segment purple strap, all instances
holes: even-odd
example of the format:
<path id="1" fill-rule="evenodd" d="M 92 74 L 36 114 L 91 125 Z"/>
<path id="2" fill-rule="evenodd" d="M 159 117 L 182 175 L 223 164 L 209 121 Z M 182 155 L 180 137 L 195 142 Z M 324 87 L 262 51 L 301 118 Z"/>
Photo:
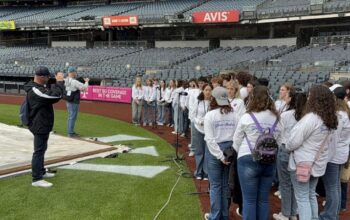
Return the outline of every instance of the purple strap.
<path id="1" fill-rule="evenodd" d="M 260 133 L 263 134 L 264 132 L 264 131 L 260 124 L 256 118 L 253 113 L 249 113 L 249 114 L 253 120 Z M 249 148 L 251 152 L 252 154 L 253 152 L 253 148 L 245 132 L 244 135 L 247 141 Z M 278 121 L 278 119 L 276 119 L 275 123 L 273 125 L 270 130 L 270 134 L 273 134 L 277 125 Z"/>
<path id="2" fill-rule="evenodd" d="M 261 134 L 265 133 L 264 132 L 264 131 L 260 124 L 256 118 L 253 113 L 249 113 L 249 114 L 255 123 L 256 126 Z M 273 125 L 270 130 L 270 134 L 273 134 L 276 128 L 278 121 L 278 119 L 276 119 L 275 123 Z"/>

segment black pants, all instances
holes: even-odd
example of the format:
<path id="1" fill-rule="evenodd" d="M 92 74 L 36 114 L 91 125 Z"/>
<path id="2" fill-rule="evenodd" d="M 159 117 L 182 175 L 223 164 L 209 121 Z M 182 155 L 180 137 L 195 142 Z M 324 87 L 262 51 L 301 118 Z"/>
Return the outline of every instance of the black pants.
<path id="1" fill-rule="evenodd" d="M 47 149 L 47 144 L 49 136 L 49 134 L 35 134 L 34 137 L 34 151 L 32 159 L 32 180 L 33 182 L 37 181 L 42 180 L 44 173 L 45 175 L 44 160 L 44 156 Z"/>

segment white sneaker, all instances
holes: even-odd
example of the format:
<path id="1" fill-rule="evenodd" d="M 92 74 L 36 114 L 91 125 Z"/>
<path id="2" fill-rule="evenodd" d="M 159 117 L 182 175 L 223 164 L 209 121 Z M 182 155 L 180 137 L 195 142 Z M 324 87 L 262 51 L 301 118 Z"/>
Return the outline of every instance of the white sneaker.
<path id="1" fill-rule="evenodd" d="M 198 176 L 195 178 L 198 180 L 202 180 L 202 177 Z"/>
<path id="2" fill-rule="evenodd" d="M 285 216 L 280 212 L 279 214 L 273 214 L 273 218 L 276 220 L 289 220 L 289 218 Z"/>
<path id="3" fill-rule="evenodd" d="M 44 180 L 38 180 L 40 181 L 32 182 L 32 186 L 46 188 L 52 187 L 53 185 L 53 184 Z"/>
<path id="4" fill-rule="evenodd" d="M 323 208 L 326 204 L 326 200 L 325 199 L 322 203 Z"/>
<path id="5" fill-rule="evenodd" d="M 176 131 L 174 131 L 170 133 L 174 134 L 178 134 L 177 133 Z"/>
<path id="6" fill-rule="evenodd" d="M 280 194 L 281 196 L 280 191 L 277 191 L 273 194 L 276 196 L 280 196 Z"/>
<path id="7" fill-rule="evenodd" d="M 239 208 L 236 209 L 236 214 L 240 217 L 242 217 L 242 215 L 239 211 Z"/>
<path id="8" fill-rule="evenodd" d="M 185 133 L 183 133 L 179 136 L 184 137 L 185 137 Z"/>
<path id="9" fill-rule="evenodd" d="M 290 216 L 290 220 L 298 220 L 297 216 Z"/>
<path id="10" fill-rule="evenodd" d="M 144 128 L 147 124 L 145 123 L 143 123 Z"/>
<path id="11" fill-rule="evenodd" d="M 191 151 L 190 152 L 188 156 L 191 157 L 193 157 L 195 154 L 195 152 Z"/>
<path id="12" fill-rule="evenodd" d="M 205 177 L 204 176 L 203 181 L 208 181 L 208 179 L 209 178 Z"/>
<path id="13" fill-rule="evenodd" d="M 55 177 L 55 174 L 53 173 L 46 172 L 43 176 L 43 178 L 50 178 Z"/>
<path id="14" fill-rule="evenodd" d="M 210 219 L 209 218 L 209 213 L 205 213 L 204 218 L 206 220 Z"/>
<path id="15" fill-rule="evenodd" d="M 153 123 L 149 123 L 149 126 L 153 126 Z"/>

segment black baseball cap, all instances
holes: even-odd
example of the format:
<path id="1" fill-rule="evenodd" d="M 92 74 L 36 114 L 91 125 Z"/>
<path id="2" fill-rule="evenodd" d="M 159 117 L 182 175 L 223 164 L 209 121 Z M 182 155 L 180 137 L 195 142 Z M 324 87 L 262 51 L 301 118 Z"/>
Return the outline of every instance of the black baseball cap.
<path id="1" fill-rule="evenodd" d="M 37 67 L 35 71 L 35 75 L 40 76 L 54 77 L 53 74 L 51 74 L 48 68 L 44 66 L 41 66 Z"/>

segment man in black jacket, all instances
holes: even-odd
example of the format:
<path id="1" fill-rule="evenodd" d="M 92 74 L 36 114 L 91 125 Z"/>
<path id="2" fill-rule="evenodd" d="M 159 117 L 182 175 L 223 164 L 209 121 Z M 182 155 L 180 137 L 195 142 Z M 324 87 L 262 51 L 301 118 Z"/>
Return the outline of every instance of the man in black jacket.
<path id="1" fill-rule="evenodd" d="M 35 73 L 34 80 L 27 83 L 24 88 L 27 93 L 29 108 L 29 129 L 34 136 L 34 151 L 32 159 L 32 186 L 43 187 L 51 187 L 52 183 L 47 182 L 42 178 L 49 178 L 55 175 L 52 173 L 45 172 L 44 163 L 44 156 L 47 149 L 47 144 L 49 135 L 52 130 L 54 122 L 54 115 L 53 104 L 57 102 L 61 99 L 64 89 L 64 76 L 62 73 L 56 75 L 56 84 L 51 85 L 51 89 L 46 86 L 50 78 L 50 73 L 47 67 L 38 67 Z"/>

